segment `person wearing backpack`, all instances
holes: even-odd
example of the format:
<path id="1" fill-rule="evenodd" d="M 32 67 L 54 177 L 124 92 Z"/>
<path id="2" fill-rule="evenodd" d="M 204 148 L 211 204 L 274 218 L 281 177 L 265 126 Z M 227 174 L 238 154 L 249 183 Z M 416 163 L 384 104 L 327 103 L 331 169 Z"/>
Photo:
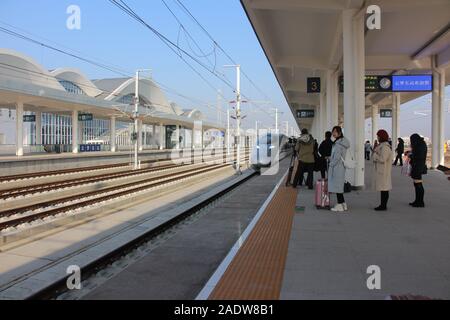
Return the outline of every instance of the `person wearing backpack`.
<path id="1" fill-rule="evenodd" d="M 330 159 L 329 165 L 328 186 L 328 191 L 331 193 L 336 193 L 337 197 L 337 203 L 331 210 L 335 212 L 343 212 L 348 210 L 347 204 L 345 202 L 344 195 L 345 173 L 346 169 L 344 165 L 344 160 L 346 157 L 347 150 L 350 148 L 350 143 L 348 139 L 343 136 L 342 129 L 340 126 L 335 126 L 332 131 L 332 135 L 335 140 L 333 143 Z"/>
<path id="2" fill-rule="evenodd" d="M 381 204 L 373 210 L 379 211 L 383 211 L 387 210 L 387 204 L 389 197 L 389 192 L 392 188 L 391 174 L 392 168 L 392 157 L 393 159 L 392 148 L 388 142 L 389 137 L 388 133 L 384 130 L 379 130 L 377 133 L 379 144 L 374 151 L 373 155 L 374 169 L 374 184 L 375 190 L 381 192 Z"/>
<path id="3" fill-rule="evenodd" d="M 297 141 L 296 150 L 298 154 L 298 163 L 297 170 L 295 175 L 293 184 L 293 188 L 296 188 L 299 183 L 302 184 L 304 173 L 306 172 L 308 173 L 306 183 L 309 189 L 313 189 L 313 181 L 314 159 L 314 145 L 315 141 L 311 134 L 309 134 L 307 129 L 302 129 L 301 135 Z"/>

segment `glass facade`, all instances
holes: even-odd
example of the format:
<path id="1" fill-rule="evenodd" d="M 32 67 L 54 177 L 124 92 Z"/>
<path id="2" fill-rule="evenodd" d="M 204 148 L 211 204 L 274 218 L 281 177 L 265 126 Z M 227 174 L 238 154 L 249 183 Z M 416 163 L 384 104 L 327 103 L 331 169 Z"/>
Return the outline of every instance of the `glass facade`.
<path id="1" fill-rule="evenodd" d="M 54 114 L 46 113 L 42 113 L 42 144 L 72 144 L 72 125 L 71 116 Z"/>
<path id="2" fill-rule="evenodd" d="M 70 93 L 77 94 L 85 95 L 85 92 L 77 85 L 72 82 L 64 80 L 59 80 L 59 83 L 64 87 L 66 91 Z"/>

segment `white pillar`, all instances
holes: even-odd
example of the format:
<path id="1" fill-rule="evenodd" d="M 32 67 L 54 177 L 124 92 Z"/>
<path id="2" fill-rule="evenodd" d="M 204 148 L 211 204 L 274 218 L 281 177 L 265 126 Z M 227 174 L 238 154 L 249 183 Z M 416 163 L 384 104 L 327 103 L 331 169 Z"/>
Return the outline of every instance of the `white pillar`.
<path id="1" fill-rule="evenodd" d="M 445 106 L 445 70 L 441 68 L 436 67 L 437 62 L 436 56 L 432 56 L 432 61 L 433 81 L 432 104 L 432 160 L 431 167 L 436 168 L 440 165 L 444 165 L 444 144 Z"/>
<path id="2" fill-rule="evenodd" d="M 338 125 L 338 104 L 339 100 L 338 77 L 338 73 L 331 70 L 328 70 L 326 74 L 326 126 L 330 131 L 334 126 Z"/>
<path id="3" fill-rule="evenodd" d="M 371 143 L 373 144 L 376 139 L 377 139 L 378 123 L 378 116 L 379 110 L 378 105 L 372 105 L 372 114 L 371 118 L 372 124 L 372 139 Z"/>
<path id="4" fill-rule="evenodd" d="M 23 119 L 24 107 L 22 102 L 18 102 L 16 105 L 16 155 L 19 156 L 23 156 L 24 153 L 23 148 Z"/>
<path id="5" fill-rule="evenodd" d="M 364 157 L 364 139 L 365 109 L 365 91 L 364 87 L 365 65 L 364 26 L 364 15 L 357 15 L 358 10 L 354 9 L 343 10 L 342 16 L 343 26 L 343 44 L 344 94 L 344 120 L 345 130 L 344 135 L 350 140 L 350 150 L 353 154 L 356 165 L 355 169 L 351 170 L 347 170 L 347 179 L 353 186 L 360 187 L 364 186 L 364 168 L 365 164 Z"/>
<path id="6" fill-rule="evenodd" d="M 138 120 L 137 124 L 138 138 L 137 142 L 138 144 L 138 150 L 141 151 L 143 150 L 142 132 L 142 120 Z"/>
<path id="7" fill-rule="evenodd" d="M 164 143 L 164 136 L 165 132 L 164 131 L 164 127 L 162 123 L 160 123 L 159 128 L 159 143 L 160 145 L 159 149 L 162 150 L 165 148 Z"/>
<path id="8" fill-rule="evenodd" d="M 201 134 L 201 148 L 203 149 L 205 148 L 204 141 L 204 130 L 202 129 L 200 130 Z"/>
<path id="9" fill-rule="evenodd" d="M 319 116 L 320 116 L 319 121 L 320 124 L 319 129 L 319 133 L 317 137 L 316 137 L 319 144 L 324 138 L 326 130 L 327 131 L 332 129 L 328 128 L 327 121 L 327 117 L 326 98 L 325 93 L 322 92 L 320 95 Z"/>
<path id="10" fill-rule="evenodd" d="M 110 119 L 110 144 L 111 152 L 116 152 L 116 117 L 114 116 L 113 115 Z"/>
<path id="11" fill-rule="evenodd" d="M 180 149 L 180 126 L 178 125 L 176 125 L 175 136 L 176 134 L 176 148 L 177 150 Z"/>
<path id="12" fill-rule="evenodd" d="M 397 146 L 400 129 L 399 126 L 399 121 L 400 109 L 401 101 L 400 94 L 398 93 L 393 93 L 392 98 L 392 134 L 391 132 L 392 146 L 393 150 L 395 150 Z"/>
<path id="13" fill-rule="evenodd" d="M 79 149 L 78 142 L 79 144 L 78 137 L 79 126 L 78 117 L 78 111 L 74 110 L 73 112 L 72 110 L 72 153 L 77 154 L 78 152 L 78 147 Z"/>
<path id="14" fill-rule="evenodd" d="M 36 119 L 35 126 L 35 141 L 36 145 L 42 145 L 42 114 L 40 111 L 36 111 L 35 114 Z"/>
<path id="15" fill-rule="evenodd" d="M 152 143 L 153 141 L 152 147 L 154 147 L 153 143 L 154 144 L 156 145 L 157 141 L 156 143 L 157 140 L 156 139 L 156 126 L 154 123 L 152 126 Z"/>

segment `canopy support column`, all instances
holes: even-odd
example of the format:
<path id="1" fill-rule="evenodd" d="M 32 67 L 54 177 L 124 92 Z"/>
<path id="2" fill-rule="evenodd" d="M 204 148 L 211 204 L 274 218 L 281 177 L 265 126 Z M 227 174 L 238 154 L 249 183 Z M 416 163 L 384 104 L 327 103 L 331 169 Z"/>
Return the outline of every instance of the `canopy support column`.
<path id="1" fill-rule="evenodd" d="M 378 124 L 378 117 L 379 109 L 378 105 L 372 105 L 371 111 L 372 111 L 371 121 L 372 133 L 372 139 L 371 143 L 373 144 L 377 138 Z"/>
<path id="2" fill-rule="evenodd" d="M 445 73 L 443 69 L 437 67 L 437 57 L 433 55 L 432 60 L 433 81 L 432 104 L 432 160 L 431 167 L 436 168 L 440 165 L 444 165 L 444 137 L 445 115 L 444 105 L 445 103 Z"/>
<path id="3" fill-rule="evenodd" d="M 78 140 L 79 136 L 78 132 L 79 130 L 78 111 L 74 110 L 73 112 L 72 110 L 72 153 L 77 154 L 79 150 L 79 145 L 78 147 L 79 142 Z"/>
<path id="4" fill-rule="evenodd" d="M 400 109 L 401 101 L 400 94 L 398 93 L 393 93 L 392 100 L 393 98 L 392 105 L 392 132 L 391 136 L 392 140 L 392 146 L 393 150 L 395 150 L 397 146 L 399 134 L 399 121 Z"/>
<path id="5" fill-rule="evenodd" d="M 24 107 L 22 102 L 18 102 L 16 105 L 16 155 L 19 156 L 23 156 L 24 152 L 23 147 L 23 119 Z"/>
<path id="6" fill-rule="evenodd" d="M 355 187 L 364 187 L 364 171 L 365 167 L 364 152 L 365 97 L 364 81 L 365 71 L 364 23 L 364 16 L 357 14 L 358 10 L 353 9 L 343 10 L 342 16 L 343 26 L 343 47 L 344 91 L 344 122 L 345 130 L 344 134 L 350 141 L 350 151 L 352 153 L 357 166 L 353 169 L 347 169 L 347 179 Z"/>

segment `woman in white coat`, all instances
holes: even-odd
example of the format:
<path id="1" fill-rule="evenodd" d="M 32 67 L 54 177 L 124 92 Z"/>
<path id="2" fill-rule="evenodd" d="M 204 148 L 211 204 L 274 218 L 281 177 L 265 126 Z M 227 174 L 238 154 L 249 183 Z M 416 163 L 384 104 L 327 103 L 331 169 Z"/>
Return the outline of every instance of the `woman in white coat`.
<path id="1" fill-rule="evenodd" d="M 379 144 L 374 150 L 373 156 L 374 168 L 374 184 L 375 190 L 381 192 L 381 204 L 374 209 L 377 211 L 383 211 L 387 210 L 387 204 L 389 197 L 389 192 L 392 188 L 391 176 L 393 155 L 391 145 L 390 147 L 388 133 L 384 130 L 379 130 L 377 133 Z"/>

